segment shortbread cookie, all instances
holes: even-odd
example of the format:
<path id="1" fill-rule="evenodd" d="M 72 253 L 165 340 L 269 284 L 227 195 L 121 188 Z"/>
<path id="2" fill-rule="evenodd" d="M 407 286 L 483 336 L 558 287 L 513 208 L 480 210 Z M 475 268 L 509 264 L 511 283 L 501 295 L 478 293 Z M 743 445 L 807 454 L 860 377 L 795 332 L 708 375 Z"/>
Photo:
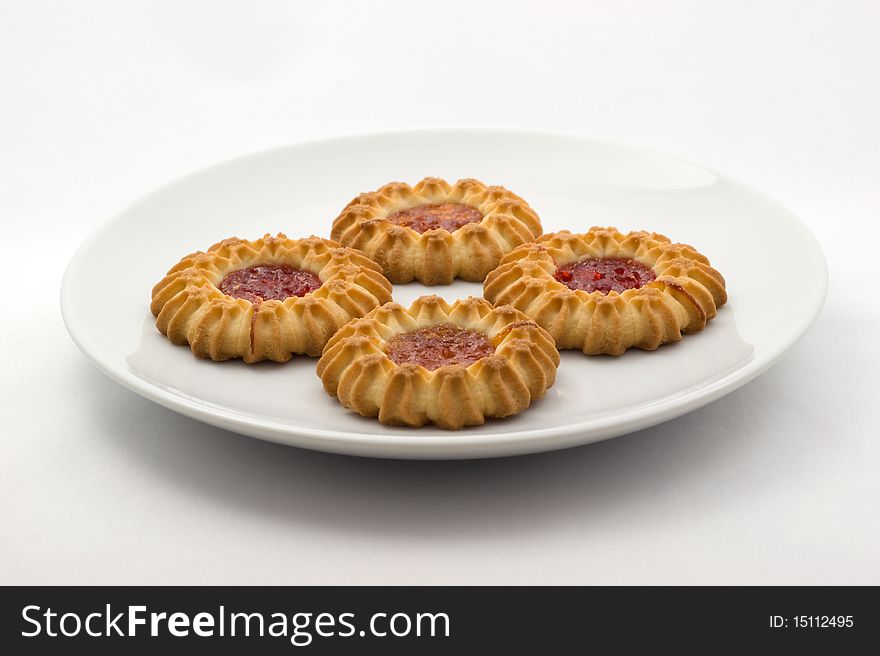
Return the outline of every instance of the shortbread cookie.
<path id="1" fill-rule="evenodd" d="M 593 227 L 585 234 L 573 234 L 567 231 L 544 235 L 534 243 L 520 246 L 502 259 L 500 266 L 488 275 L 484 284 L 484 296 L 495 304 L 509 304 L 522 311 L 550 333 L 559 349 L 578 349 L 587 354 L 619 355 L 631 347 L 652 350 L 665 343 L 679 341 L 683 334 L 701 331 L 727 299 L 724 277 L 709 264 L 709 260 L 689 245 L 673 243 L 663 235 L 639 231 L 623 234 L 615 228 Z"/>
<path id="2" fill-rule="evenodd" d="M 392 288 L 376 264 L 359 252 L 322 238 L 290 239 L 281 234 L 250 241 L 234 238 L 219 242 L 206 251 L 187 255 L 153 288 L 151 310 L 157 318 L 156 327 L 175 344 L 189 344 L 195 355 L 216 360 L 240 358 L 249 363 L 267 359 L 279 362 L 288 361 L 292 354 L 319 355 L 327 342 L 339 327 L 390 300 Z"/>
<path id="3" fill-rule="evenodd" d="M 447 430 L 483 424 L 486 418 L 511 416 L 522 412 L 554 383 L 559 356 L 551 337 L 534 322 L 509 306 L 494 307 L 483 299 L 471 297 L 451 304 L 436 296 L 419 297 L 408 309 L 396 303 L 388 303 L 341 328 L 328 343 L 318 363 L 317 371 L 327 392 L 338 399 L 342 405 L 366 417 L 378 417 L 380 422 L 393 425 L 421 426 L 430 422 Z"/>
<path id="4" fill-rule="evenodd" d="M 405 183 L 390 183 L 371 193 L 360 194 L 334 220 L 331 237 L 344 245 L 360 249 L 381 266 L 385 275 L 394 283 L 405 283 L 415 280 L 427 285 L 448 284 L 455 278 L 471 281 L 483 281 L 487 273 L 497 266 L 501 257 L 519 245 L 534 240 L 542 233 L 539 217 L 522 198 L 502 187 L 486 185 L 474 179 L 460 180 L 452 185 L 439 178 L 426 178 L 413 187 Z"/>

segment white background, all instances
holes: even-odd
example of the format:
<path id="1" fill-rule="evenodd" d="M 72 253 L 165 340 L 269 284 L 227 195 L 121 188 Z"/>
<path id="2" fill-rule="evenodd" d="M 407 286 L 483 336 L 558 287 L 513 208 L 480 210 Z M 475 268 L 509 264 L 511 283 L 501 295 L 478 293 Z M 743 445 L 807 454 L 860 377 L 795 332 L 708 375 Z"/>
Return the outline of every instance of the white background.
<path id="1" fill-rule="evenodd" d="M 880 4 L 869 2 L 358 2 L 0 2 L 0 215 L 5 278 L 0 329 L 0 583 L 880 583 L 877 289 L 880 117 Z M 803 340 L 775 368 L 732 395 L 682 418 L 623 438 L 568 451 L 504 460 L 452 463 L 374 461 L 312 453 L 241 437 L 174 414 L 116 385 L 92 367 L 64 332 L 58 305 L 60 279 L 72 251 L 99 222 L 161 183 L 224 158 L 305 139 L 376 129 L 459 125 L 545 128 L 651 146 L 720 169 L 766 190 L 801 216 L 825 248 L 832 279 L 826 308 Z M 789 280 L 767 280 L 766 294 L 785 294 L 798 280 L 794 270 Z"/>

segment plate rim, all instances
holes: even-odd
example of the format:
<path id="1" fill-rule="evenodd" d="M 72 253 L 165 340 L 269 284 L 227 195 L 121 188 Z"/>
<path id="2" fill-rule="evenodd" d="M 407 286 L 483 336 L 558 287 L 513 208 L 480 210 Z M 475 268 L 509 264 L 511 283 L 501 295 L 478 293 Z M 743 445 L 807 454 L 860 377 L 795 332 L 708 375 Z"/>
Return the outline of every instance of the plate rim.
<path id="1" fill-rule="evenodd" d="M 600 441 L 659 424 L 699 408 L 742 386 L 770 368 L 802 337 L 820 314 L 827 297 L 829 281 L 827 259 L 820 244 L 807 225 L 789 209 L 758 188 L 712 168 L 659 150 L 609 139 L 554 131 L 512 128 L 441 127 L 361 132 L 308 139 L 232 157 L 191 171 L 168 181 L 149 191 L 98 223 L 76 248 L 65 268 L 60 289 L 60 307 L 64 326 L 74 343 L 100 371 L 116 382 L 145 398 L 186 416 L 214 426 L 256 438 L 307 449 L 361 456 L 415 459 L 459 459 L 506 456 L 555 450 Z M 709 172 L 734 183 L 776 208 L 813 246 L 817 266 L 821 262 L 821 292 L 814 295 L 813 305 L 800 323 L 791 330 L 792 338 L 704 386 L 630 410 L 584 421 L 514 433 L 475 434 L 468 430 L 450 431 L 448 435 L 414 435 L 407 440 L 399 434 L 373 435 L 351 433 L 344 430 L 286 425 L 191 399 L 138 377 L 126 367 L 115 368 L 79 338 L 71 322 L 72 295 L 71 282 L 90 244 L 110 226 L 140 204 L 170 188 L 218 169 L 302 147 L 315 146 L 356 139 L 413 136 L 445 133 L 490 133 L 495 136 L 505 136 L 558 139 L 636 150 L 676 160 Z"/>

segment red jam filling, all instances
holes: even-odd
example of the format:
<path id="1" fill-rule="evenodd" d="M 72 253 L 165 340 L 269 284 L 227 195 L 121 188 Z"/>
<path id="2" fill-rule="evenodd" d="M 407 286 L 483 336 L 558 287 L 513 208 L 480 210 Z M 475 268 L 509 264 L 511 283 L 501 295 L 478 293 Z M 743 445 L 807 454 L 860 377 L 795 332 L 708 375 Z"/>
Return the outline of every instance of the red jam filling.
<path id="1" fill-rule="evenodd" d="M 494 348 L 484 333 L 476 330 L 465 329 L 446 323 L 394 336 L 387 342 L 386 353 L 391 360 L 398 364 L 412 363 L 421 365 L 430 371 L 448 365 L 459 365 L 465 367 L 482 358 L 494 354 Z"/>
<path id="2" fill-rule="evenodd" d="M 558 268 L 555 274 L 555 278 L 573 290 L 582 290 L 588 292 L 598 291 L 606 294 L 612 291 L 620 293 L 626 290 L 639 288 L 656 279 L 652 269 L 632 259 L 616 258 L 589 258 Z"/>
<path id="3" fill-rule="evenodd" d="M 296 269 L 286 265 L 262 265 L 239 270 L 230 273 L 223 278 L 217 287 L 224 293 L 232 297 L 246 299 L 257 305 L 266 300 L 283 300 L 292 296 L 303 296 L 318 289 L 322 283 L 316 275 L 309 271 Z"/>
<path id="4" fill-rule="evenodd" d="M 452 232 L 467 224 L 482 221 L 483 215 L 476 209 L 466 205 L 455 203 L 443 203 L 441 204 L 424 204 L 411 208 L 399 211 L 389 216 L 387 220 L 398 225 L 407 226 L 420 233 L 439 228 Z"/>

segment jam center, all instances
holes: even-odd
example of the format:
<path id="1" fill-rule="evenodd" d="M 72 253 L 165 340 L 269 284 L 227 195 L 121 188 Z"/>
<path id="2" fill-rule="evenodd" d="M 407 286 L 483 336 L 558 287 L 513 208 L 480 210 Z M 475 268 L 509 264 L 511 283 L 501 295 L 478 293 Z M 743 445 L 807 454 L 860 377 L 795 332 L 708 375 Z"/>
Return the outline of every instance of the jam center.
<path id="1" fill-rule="evenodd" d="M 434 370 L 447 365 L 459 365 L 465 367 L 482 358 L 494 354 L 494 348 L 484 333 L 476 330 L 464 329 L 448 323 L 444 323 L 422 329 L 397 335 L 388 340 L 386 351 L 389 358 L 397 364 L 411 363 L 418 364 L 429 370 Z"/>
<path id="2" fill-rule="evenodd" d="M 656 279 L 652 269 L 632 259 L 618 258 L 589 258 L 558 268 L 555 274 L 555 278 L 573 290 L 582 290 L 588 292 L 597 291 L 606 294 L 612 291 L 620 293 L 626 290 L 639 288 Z"/>
<path id="3" fill-rule="evenodd" d="M 315 274 L 309 271 L 296 269 L 286 265 L 261 265 L 231 272 L 222 279 L 217 288 L 224 293 L 232 297 L 246 299 L 257 305 L 264 300 L 283 300 L 292 296 L 300 297 L 319 288 L 322 282 Z"/>
<path id="4" fill-rule="evenodd" d="M 440 204 L 424 204 L 396 212 L 389 216 L 387 220 L 398 225 L 407 226 L 420 233 L 439 228 L 452 232 L 467 224 L 482 221 L 483 215 L 476 209 L 466 205 L 455 203 L 444 203 Z"/>

